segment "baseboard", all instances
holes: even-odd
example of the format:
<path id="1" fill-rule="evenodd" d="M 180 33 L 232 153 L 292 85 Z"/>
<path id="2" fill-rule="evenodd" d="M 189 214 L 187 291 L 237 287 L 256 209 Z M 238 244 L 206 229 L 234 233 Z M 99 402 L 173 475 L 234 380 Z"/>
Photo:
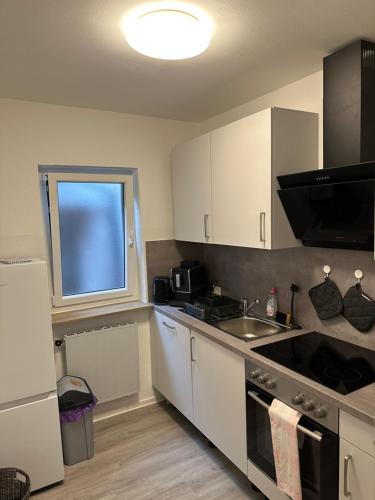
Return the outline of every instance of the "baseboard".
<path id="1" fill-rule="evenodd" d="M 161 401 L 161 399 L 154 396 L 153 397 L 147 398 L 143 400 L 139 401 L 128 406 L 123 406 L 119 408 L 103 411 L 102 413 L 98 412 L 93 418 L 94 422 L 98 422 L 104 420 L 120 415 L 145 407 L 155 404 Z"/>

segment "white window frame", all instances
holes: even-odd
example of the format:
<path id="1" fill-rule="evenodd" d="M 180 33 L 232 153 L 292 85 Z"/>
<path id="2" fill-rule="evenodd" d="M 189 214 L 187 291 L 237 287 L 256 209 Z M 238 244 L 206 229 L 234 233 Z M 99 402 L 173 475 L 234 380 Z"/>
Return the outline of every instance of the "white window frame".
<path id="1" fill-rule="evenodd" d="M 134 204 L 133 175 L 124 175 L 81 173 L 47 173 L 48 181 L 51 247 L 53 296 L 52 301 L 54 307 L 68 306 L 122 298 L 124 301 L 137 300 L 139 296 L 138 273 L 137 250 L 134 216 Z M 124 199 L 125 267 L 125 277 L 126 283 L 125 288 L 87 293 L 68 296 L 63 296 L 62 279 L 61 252 L 57 186 L 58 182 L 74 182 L 119 183 L 123 184 Z"/>

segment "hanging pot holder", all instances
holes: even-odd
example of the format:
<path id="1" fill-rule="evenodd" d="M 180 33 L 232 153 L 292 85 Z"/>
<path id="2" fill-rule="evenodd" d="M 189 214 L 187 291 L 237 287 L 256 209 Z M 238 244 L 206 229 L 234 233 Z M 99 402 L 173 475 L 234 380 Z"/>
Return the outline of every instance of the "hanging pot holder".
<path id="1" fill-rule="evenodd" d="M 309 290 L 309 296 L 318 316 L 322 320 L 332 319 L 342 313 L 343 307 L 343 303 L 341 294 L 335 283 L 328 277 L 327 277 L 324 282 L 314 287 Z"/>
<path id="2" fill-rule="evenodd" d="M 358 282 L 357 285 L 350 287 L 343 300 L 344 310 L 343 314 L 346 320 L 351 323 L 353 327 L 362 332 L 366 332 L 370 330 L 375 322 L 375 302 L 362 291 L 361 285 Z"/>

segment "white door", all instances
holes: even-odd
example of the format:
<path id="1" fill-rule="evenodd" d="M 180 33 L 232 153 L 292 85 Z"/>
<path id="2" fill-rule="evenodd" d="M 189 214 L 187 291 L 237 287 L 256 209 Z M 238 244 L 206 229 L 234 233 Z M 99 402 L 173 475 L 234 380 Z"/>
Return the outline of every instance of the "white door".
<path id="1" fill-rule="evenodd" d="M 191 363 L 190 338 L 190 330 L 171 319 L 155 311 L 156 327 L 152 333 L 158 336 L 156 344 L 157 354 L 153 358 L 157 362 L 156 370 L 156 380 L 153 381 L 154 386 L 183 414 L 191 421 L 193 421 L 192 394 Z"/>
<path id="2" fill-rule="evenodd" d="M 375 459 L 363 451 L 341 438 L 340 441 L 340 477 L 339 500 L 375 500 Z"/>
<path id="3" fill-rule="evenodd" d="M 56 390 L 55 370 L 48 284 L 46 266 L 44 262 L 37 261 L 28 264 L 0 265 L 0 380 L 2 381 L 0 389 L 0 405 L 5 403 L 28 398 L 40 394 Z"/>
<path id="4" fill-rule="evenodd" d="M 0 411 L 0 467 L 14 467 L 22 469 L 30 476 L 32 491 L 63 480 L 64 476 L 57 398 L 55 394 L 46 399 L 22 405 L 15 408 Z"/>
<path id="5" fill-rule="evenodd" d="M 192 352 L 193 400 L 195 424 L 201 432 L 221 450 L 240 470 L 247 474 L 246 416 L 245 377 L 245 370 L 244 359 L 236 355 L 227 349 L 191 330 L 192 346 Z"/>
<path id="6" fill-rule="evenodd" d="M 210 143 L 210 135 L 206 134 L 174 148 L 172 159 L 173 193 L 174 209 L 175 239 L 196 242 L 210 242 L 212 238 L 212 213 Z"/>
<path id="7" fill-rule="evenodd" d="M 211 132 L 212 191 L 213 203 L 213 225 L 214 243 L 257 248 L 271 248 L 271 113 L 271 109 L 267 109 Z"/>

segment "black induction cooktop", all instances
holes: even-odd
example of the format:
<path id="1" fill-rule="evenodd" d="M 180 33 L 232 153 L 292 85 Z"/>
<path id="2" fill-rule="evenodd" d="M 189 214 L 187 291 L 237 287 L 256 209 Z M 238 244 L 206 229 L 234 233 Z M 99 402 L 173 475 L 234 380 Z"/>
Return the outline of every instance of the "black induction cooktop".
<path id="1" fill-rule="evenodd" d="M 265 357 L 307 377 L 341 394 L 345 395 L 375 382 L 375 351 L 370 350 L 317 332 L 313 332 L 303 335 L 271 343 L 267 345 L 252 349 Z"/>

